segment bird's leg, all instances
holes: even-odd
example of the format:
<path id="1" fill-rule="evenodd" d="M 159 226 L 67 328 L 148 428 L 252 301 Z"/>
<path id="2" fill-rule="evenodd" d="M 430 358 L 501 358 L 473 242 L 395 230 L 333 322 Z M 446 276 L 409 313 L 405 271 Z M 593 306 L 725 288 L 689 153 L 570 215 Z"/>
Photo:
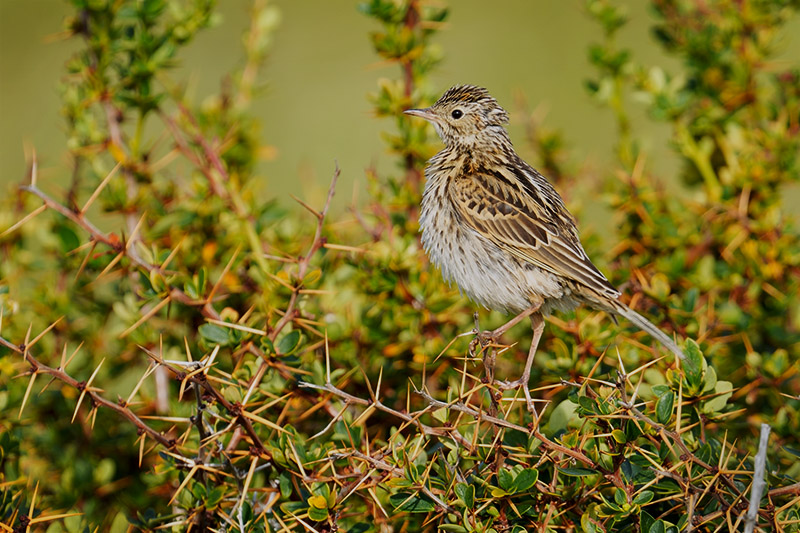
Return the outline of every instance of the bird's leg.
<path id="1" fill-rule="evenodd" d="M 535 305 L 520 313 L 516 316 L 501 326 L 491 331 L 482 331 L 478 330 L 478 335 L 482 345 L 494 344 L 501 336 L 518 323 L 527 317 L 538 311 L 540 305 Z M 477 328 L 477 320 L 476 322 L 476 330 Z"/>
<path id="2" fill-rule="evenodd" d="M 483 356 L 483 361 L 485 372 L 485 382 L 491 384 L 494 380 L 494 371 L 497 353 L 495 348 L 490 341 L 485 338 L 482 334 L 479 323 L 479 315 L 477 311 L 474 314 L 474 321 L 475 327 L 473 331 L 476 336 L 470 343 L 469 350 L 471 356 L 476 357 L 481 351 Z M 480 350 L 477 349 L 478 345 L 480 345 Z"/>
<path id="3" fill-rule="evenodd" d="M 529 382 L 533 362 L 544 328 L 544 320 L 537 306 L 536 311 L 530 316 L 533 330 L 533 334 L 528 356 L 522 376 L 517 380 L 513 382 L 502 382 L 498 384 L 504 389 L 513 389 L 521 387 L 526 399 L 528 410 L 534 415 L 535 420 L 539 418 L 530 395 Z"/>

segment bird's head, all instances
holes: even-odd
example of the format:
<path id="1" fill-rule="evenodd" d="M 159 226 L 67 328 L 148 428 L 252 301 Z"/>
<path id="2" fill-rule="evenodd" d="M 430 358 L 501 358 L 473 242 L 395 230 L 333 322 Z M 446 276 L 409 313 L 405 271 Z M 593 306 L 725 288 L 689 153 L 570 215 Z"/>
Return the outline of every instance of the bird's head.
<path id="1" fill-rule="evenodd" d="M 436 103 L 426 109 L 410 109 L 405 111 L 406 114 L 423 118 L 433 124 L 442 140 L 448 147 L 471 146 L 494 143 L 499 139 L 508 139 L 504 126 L 509 120 L 508 114 L 488 92 L 485 88 L 469 85 L 459 85 L 451 88 L 442 95 Z"/>

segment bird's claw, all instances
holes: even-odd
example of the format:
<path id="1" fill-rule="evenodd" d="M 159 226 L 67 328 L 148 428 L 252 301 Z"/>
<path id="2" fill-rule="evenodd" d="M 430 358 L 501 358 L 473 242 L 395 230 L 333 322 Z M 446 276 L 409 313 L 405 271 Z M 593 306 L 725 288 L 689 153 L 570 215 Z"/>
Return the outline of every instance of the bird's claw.
<path id="1" fill-rule="evenodd" d="M 476 332 L 476 336 L 482 347 L 488 347 L 486 346 L 496 345 L 499 339 L 499 335 L 496 335 L 495 331 L 489 330 L 484 330 Z"/>

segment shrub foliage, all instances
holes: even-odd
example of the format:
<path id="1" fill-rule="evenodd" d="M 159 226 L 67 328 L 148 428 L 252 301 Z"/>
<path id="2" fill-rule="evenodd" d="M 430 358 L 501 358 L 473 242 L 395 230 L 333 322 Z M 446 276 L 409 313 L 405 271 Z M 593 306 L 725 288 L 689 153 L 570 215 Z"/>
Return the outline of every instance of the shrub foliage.
<path id="1" fill-rule="evenodd" d="M 539 417 L 529 414 L 518 391 L 500 391 L 491 375 L 516 377 L 524 360 L 530 331 L 516 326 L 496 346 L 476 333 L 506 318 L 475 309 L 432 270 L 419 244 L 417 218 L 424 163 L 438 148 L 429 127 L 403 118 L 402 109 L 427 105 L 438 91 L 426 79 L 443 57 L 434 40 L 449 12 L 436 2 L 369 0 L 358 7 L 376 25 L 370 43 L 398 77 L 380 80 L 372 100 L 377 116 L 395 121 L 385 138 L 399 165 L 390 176 L 368 170 L 369 200 L 340 215 L 328 212 L 340 170 L 335 168 L 325 204 L 265 202 L 254 168 L 262 146 L 249 109 L 279 16 L 274 6 L 255 0 L 242 64 L 213 99 L 199 106 L 169 73 L 184 45 L 216 21 L 211 0 L 72 0 L 74 12 L 66 27 L 82 48 L 69 62 L 61 88 L 71 165 L 59 168 L 64 188 L 38 177 L 35 154 L 25 183 L 4 199 L 0 219 L 0 526 L 9 529 L 231 531 L 638 531 L 800 530 L 800 379 L 800 251 L 797 228 L 783 209 L 783 190 L 800 175 L 800 70 L 774 60 L 786 24 L 800 9 L 798 1 L 652 0 L 655 38 L 681 65 L 676 72 L 642 64 L 615 39 L 628 20 L 613 0 L 587 0 L 586 11 L 598 24 L 602 41 L 588 51 L 595 72 L 586 85 L 592 97 L 612 111 L 617 128 L 616 163 L 602 185 L 617 228 L 606 240 L 605 264 L 631 305 L 685 341 L 685 361 L 665 356 L 643 336 L 589 309 L 550 318 L 533 373 Z M 647 161 L 629 116 L 634 100 L 643 101 L 652 119 L 670 124 L 680 186 Z M 528 138 L 542 165 L 561 185 L 589 179 L 570 167 L 560 135 L 546 132 L 531 118 Z M 763 492 L 755 472 L 760 423 L 770 427 Z"/>

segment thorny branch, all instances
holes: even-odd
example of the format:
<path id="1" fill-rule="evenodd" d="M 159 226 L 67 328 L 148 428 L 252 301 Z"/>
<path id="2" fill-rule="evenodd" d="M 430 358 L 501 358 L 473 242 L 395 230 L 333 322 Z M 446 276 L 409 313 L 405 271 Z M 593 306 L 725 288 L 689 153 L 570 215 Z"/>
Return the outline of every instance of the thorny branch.
<path id="1" fill-rule="evenodd" d="M 139 433 L 145 433 L 167 449 L 172 449 L 176 444 L 175 440 L 167 437 L 150 427 L 143 421 L 122 401 L 116 403 L 106 399 L 99 394 L 100 389 L 89 386 L 87 387 L 85 382 L 78 381 L 65 372 L 63 368 L 53 368 L 42 363 L 31 354 L 27 346 L 17 346 L 0 336 L 0 344 L 23 356 L 32 367 L 26 374 L 33 376 L 40 374 L 50 375 L 54 378 L 79 391 L 83 392 L 90 397 L 93 406 L 101 405 L 110 409 L 125 418 L 138 428 Z"/>
<path id="2" fill-rule="evenodd" d="M 438 408 L 446 408 L 462 412 L 475 418 L 479 418 L 498 426 L 516 430 L 525 433 L 531 433 L 542 442 L 545 447 L 564 454 L 589 466 L 594 467 L 595 463 L 585 455 L 579 451 L 568 448 L 553 441 L 541 433 L 537 426 L 529 429 L 496 417 L 481 412 L 466 406 L 462 402 L 448 403 L 434 399 L 426 390 L 416 390 L 415 392 L 427 401 L 430 406 Z"/>
<path id="3" fill-rule="evenodd" d="M 326 385 L 318 385 L 311 383 L 301 381 L 298 385 L 302 388 L 307 389 L 312 389 L 326 392 L 344 399 L 347 404 L 361 405 L 370 408 L 374 408 L 398 418 L 410 425 L 414 425 L 424 433 L 428 435 L 439 437 L 449 437 L 464 447 L 471 448 L 471 442 L 460 434 L 456 428 L 435 428 L 427 425 L 419 421 L 420 417 L 429 411 L 429 409 L 425 409 L 421 411 L 412 413 L 406 413 L 398 411 L 385 405 L 376 398 L 372 400 L 367 400 L 350 394 L 341 390 L 330 383 L 326 383 Z"/>
<path id="4" fill-rule="evenodd" d="M 82 210 L 71 209 L 58 202 L 38 188 L 34 174 L 31 184 L 20 188 L 42 199 L 46 207 L 59 213 L 86 231 L 93 242 L 107 245 L 120 257 L 127 257 L 132 263 L 150 273 L 166 274 L 166 269 L 143 260 L 131 245 L 121 241 L 112 234 L 106 234 L 98 228 L 87 218 Z M 273 342 L 286 326 L 297 318 L 296 308 L 303 280 L 313 257 L 326 243 L 322 233 L 324 221 L 329 209 L 340 171 L 337 164 L 331 183 L 323 211 L 316 214 L 318 219 L 314 237 L 308 251 L 298 262 L 297 277 L 288 306 L 283 315 L 269 333 L 268 338 Z M 191 378 L 193 384 L 210 395 L 231 414 L 235 423 L 241 426 L 260 452 L 264 453 L 264 447 L 250 420 L 240 414 L 243 408 L 230 402 L 206 380 Z M 175 444 L 148 426 L 125 406 L 121 406 L 104 399 L 94 390 L 86 391 L 96 404 L 107 406 L 121 414 L 132 422 L 142 431 L 150 435 L 164 446 L 170 448 Z M 219 321 L 223 319 L 211 303 L 210 299 L 198 300 L 191 298 L 181 288 L 171 287 L 167 300 L 199 308 L 204 317 Z M 34 368 L 33 372 L 47 373 L 75 388 L 81 384 L 60 369 L 54 369 L 42 364 L 31 355 L 0 336 L 0 343 L 25 357 Z M 281 365 L 271 360 L 254 343 L 249 343 L 247 350 L 261 360 L 257 373 L 251 380 L 244 400 L 245 404 L 269 366 L 273 366 L 286 376 L 290 376 Z M 207 159 L 217 162 L 216 169 L 222 164 L 217 157 L 212 157 L 207 153 Z M 207 143 L 201 143 L 205 151 L 213 152 Z M 166 365 L 176 375 L 181 375 L 181 371 Z M 215 183 L 213 176 L 206 175 L 210 182 Z M 232 445 L 239 440 L 234 437 Z M 177 140 L 178 132 L 174 131 Z"/>
<path id="5" fill-rule="evenodd" d="M 668 437 L 671 441 L 675 442 L 680 449 L 686 459 L 699 466 L 710 473 L 717 473 L 718 469 L 708 464 L 697 456 L 688 448 L 679 434 L 654 421 L 634 406 L 627 404 L 627 398 L 623 396 L 623 401 L 626 406 L 628 411 L 637 419 L 646 423 L 661 433 L 665 438 Z M 738 489 L 733 481 L 727 476 L 720 473 L 719 478 L 734 491 L 738 491 Z"/>

